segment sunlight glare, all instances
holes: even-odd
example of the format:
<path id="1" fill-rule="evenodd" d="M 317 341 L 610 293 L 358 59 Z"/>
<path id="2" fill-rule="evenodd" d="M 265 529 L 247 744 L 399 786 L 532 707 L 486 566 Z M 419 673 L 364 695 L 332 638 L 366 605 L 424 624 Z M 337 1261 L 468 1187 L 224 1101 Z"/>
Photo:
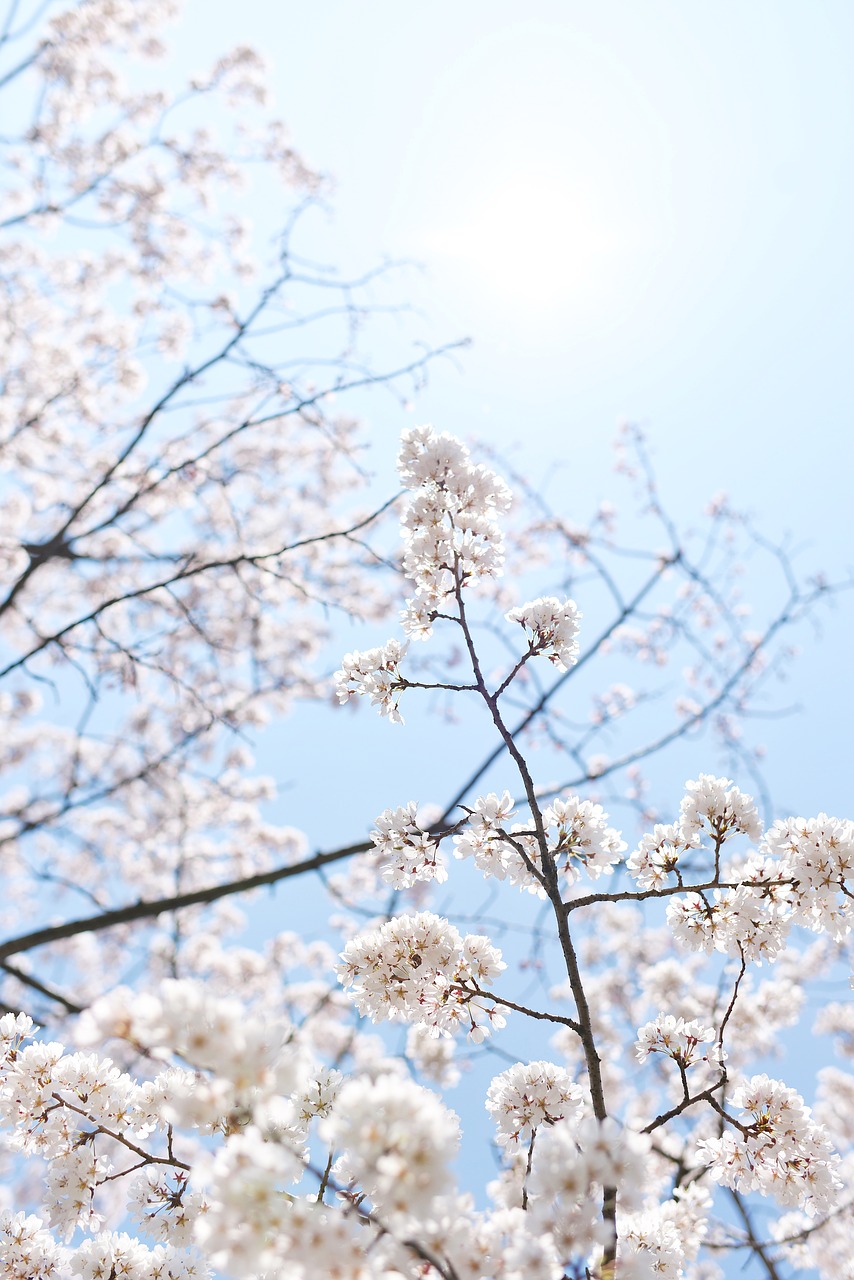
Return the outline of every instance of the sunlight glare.
<path id="1" fill-rule="evenodd" d="M 523 309 L 557 311 L 589 299 L 616 272 L 617 260 L 627 246 L 612 218 L 603 218 L 590 191 L 566 179 L 532 177 L 528 180 L 507 179 L 465 203 L 458 218 L 427 233 L 427 248 L 447 261 L 479 290 Z"/>

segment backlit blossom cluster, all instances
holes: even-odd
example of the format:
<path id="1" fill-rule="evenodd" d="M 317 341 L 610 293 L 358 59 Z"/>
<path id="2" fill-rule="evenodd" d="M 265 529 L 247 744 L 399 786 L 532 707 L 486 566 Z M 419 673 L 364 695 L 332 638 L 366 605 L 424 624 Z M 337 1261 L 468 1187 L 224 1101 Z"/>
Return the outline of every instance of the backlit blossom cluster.
<path id="1" fill-rule="evenodd" d="M 486 1108 L 497 1125 L 497 1143 L 502 1146 L 517 1144 L 526 1145 L 541 1125 L 555 1123 L 566 1118 L 577 1120 L 581 1114 L 582 1090 L 573 1081 L 565 1069 L 546 1061 L 516 1064 L 493 1079 L 487 1092 Z"/>
<path id="2" fill-rule="evenodd" d="M 427 911 L 411 915 L 400 915 L 348 942 L 338 972 L 343 986 L 352 988 L 351 998 L 359 1012 L 375 1021 L 398 1019 L 425 1025 L 447 1035 L 464 1028 L 476 1043 L 505 1022 L 500 1004 L 477 991 L 489 988 L 505 967 L 500 953 L 483 935 L 461 935 L 448 921 Z"/>
<path id="3" fill-rule="evenodd" d="M 699 1060 L 715 1060 L 714 1055 L 701 1046 L 714 1044 L 715 1038 L 714 1028 L 704 1026 L 697 1020 L 689 1020 L 662 1012 L 656 1019 L 639 1028 L 636 1046 L 636 1055 L 639 1062 L 656 1053 L 671 1057 L 681 1068 L 686 1068 Z"/>
<path id="4" fill-rule="evenodd" d="M 532 656 L 539 655 L 545 656 L 560 671 L 565 671 L 577 661 L 579 648 L 578 639 L 581 615 L 574 601 L 570 600 L 561 601 L 552 596 L 535 599 L 511 610 L 505 615 L 508 622 L 518 622 L 529 634 L 529 651 Z"/>
<path id="5" fill-rule="evenodd" d="M 712 1177 L 725 1185 L 745 1192 L 755 1190 L 775 1198 L 780 1204 L 804 1207 L 810 1215 L 820 1213 L 832 1207 L 836 1200 L 839 1184 L 836 1174 L 838 1159 L 824 1129 L 812 1119 L 811 1112 L 796 1091 L 764 1074 L 747 1079 L 733 1094 L 732 1105 L 740 1110 L 737 1129 L 728 1128 L 721 1137 L 701 1140 L 697 1153 L 710 1164 Z"/>
<path id="6" fill-rule="evenodd" d="M 403 431 L 397 467 L 404 486 L 413 492 L 401 520 L 404 537 L 404 571 L 417 587 L 402 616 L 405 633 L 417 638 L 429 637 L 435 616 L 448 610 L 456 591 L 481 579 L 500 575 L 504 561 L 504 538 L 497 518 L 510 507 L 511 495 L 503 480 L 485 466 L 473 463 L 467 448 L 457 439 L 445 433 L 437 433 L 428 425 Z"/>
<path id="7" fill-rule="evenodd" d="M 371 835 L 381 861 L 381 874 L 383 881 L 396 889 L 408 888 L 418 880 L 443 882 L 448 877 L 437 844 L 419 824 L 417 816 L 417 803 L 411 800 L 406 807 L 388 808 L 376 819 L 376 826 Z"/>
<path id="8" fill-rule="evenodd" d="M 368 696 L 372 705 L 378 706 L 379 714 L 388 717 L 392 723 L 404 723 L 399 708 L 399 696 L 407 684 L 400 673 L 400 665 L 408 645 L 391 638 L 385 645 L 362 652 L 355 651 L 344 656 L 341 669 L 336 672 L 334 678 L 336 695 L 340 703 L 345 703 L 354 695 Z"/>
<path id="9" fill-rule="evenodd" d="M 757 842 L 763 833 L 753 798 L 736 788 L 728 778 L 717 778 L 710 774 L 701 774 L 697 780 L 686 782 L 686 793 L 680 805 L 679 832 L 687 844 L 693 836 L 706 832 L 716 839 L 721 840 L 734 833 L 740 833 Z"/>
<path id="10" fill-rule="evenodd" d="M 514 801 L 506 791 L 502 796 L 492 793 L 476 801 L 464 831 L 454 837 L 455 857 L 462 859 L 471 857 L 485 876 L 506 880 L 540 896 L 544 893 L 541 844 L 531 823 L 507 825 L 514 812 Z M 566 883 L 575 883 L 584 871 L 593 879 L 612 872 L 626 847 L 618 832 L 608 825 L 608 817 L 600 805 L 573 795 L 554 801 L 541 812 L 547 851 Z"/>

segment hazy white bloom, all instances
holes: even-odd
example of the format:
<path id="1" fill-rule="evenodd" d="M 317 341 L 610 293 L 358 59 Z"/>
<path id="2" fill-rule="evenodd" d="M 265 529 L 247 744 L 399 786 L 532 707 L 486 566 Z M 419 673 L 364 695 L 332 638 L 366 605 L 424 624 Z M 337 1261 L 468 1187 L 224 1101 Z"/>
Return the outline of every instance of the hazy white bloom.
<path id="1" fill-rule="evenodd" d="M 449 1037 L 442 1036 L 421 1024 L 415 1024 L 408 1030 L 406 1044 L 406 1054 L 421 1075 L 431 1082 L 444 1088 L 453 1088 L 460 1081 L 460 1071 L 455 1062 L 455 1041 Z"/>
<path id="2" fill-rule="evenodd" d="M 456 1115 L 444 1107 L 437 1096 L 410 1080 L 387 1074 L 375 1080 L 355 1079 L 343 1086 L 329 1118 L 322 1123 L 321 1132 L 335 1149 L 342 1152 L 337 1175 L 345 1181 L 353 1181 L 365 1191 L 381 1214 L 422 1217 L 429 1212 L 432 1201 L 451 1185 L 450 1165 L 459 1146 L 459 1122 Z"/>
<path id="3" fill-rule="evenodd" d="M 659 1053 L 673 1058 L 681 1067 L 686 1068 L 698 1060 L 716 1060 L 709 1050 L 700 1049 L 703 1044 L 715 1044 L 715 1028 L 703 1026 L 698 1020 L 685 1020 L 662 1012 L 656 1019 L 647 1023 L 639 1029 L 636 1047 L 636 1055 L 639 1061 L 643 1061 L 653 1053 Z"/>

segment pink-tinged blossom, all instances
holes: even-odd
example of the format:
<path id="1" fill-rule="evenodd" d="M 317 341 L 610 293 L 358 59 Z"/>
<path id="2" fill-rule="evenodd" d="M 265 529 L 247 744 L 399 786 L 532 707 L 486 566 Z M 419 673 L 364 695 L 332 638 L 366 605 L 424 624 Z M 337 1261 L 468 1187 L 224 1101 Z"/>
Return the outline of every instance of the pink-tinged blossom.
<path id="1" fill-rule="evenodd" d="M 698 1020 L 689 1020 L 662 1012 L 658 1017 L 639 1028 L 636 1046 L 636 1057 L 642 1062 L 655 1053 L 671 1057 L 681 1068 L 687 1068 L 697 1061 L 717 1061 L 715 1053 L 700 1046 L 715 1044 L 715 1028 L 703 1026 Z"/>
<path id="2" fill-rule="evenodd" d="M 438 434 L 428 425 L 403 431 L 398 462 L 399 473 L 405 486 L 413 492 L 401 520 L 404 539 L 404 571 L 417 588 L 402 614 L 404 630 L 413 638 L 424 639 L 430 635 L 435 617 L 453 607 L 455 591 L 482 579 L 500 576 L 504 560 L 504 541 L 497 517 L 508 510 L 512 496 L 503 481 L 488 468 L 471 462 L 469 452 L 459 440 L 445 433 Z"/>
<path id="3" fill-rule="evenodd" d="M 699 847 L 699 839 L 696 835 L 686 840 L 676 824 L 655 824 L 652 831 L 643 836 L 637 848 L 627 860 L 626 865 L 628 872 L 637 879 L 638 887 L 643 890 L 659 889 L 668 882 L 668 876 L 675 872 L 681 859 L 685 854 Z"/>
<path id="4" fill-rule="evenodd" d="M 376 829 L 370 833 L 380 859 L 380 873 L 383 881 L 395 889 L 409 888 L 417 881 L 429 881 L 444 882 L 447 878 L 447 872 L 437 844 L 419 824 L 417 816 L 417 803 L 411 800 L 406 806 L 386 809 L 376 820 Z"/>
<path id="5" fill-rule="evenodd" d="M 399 697 L 406 685 L 399 668 L 408 646 L 392 638 L 385 645 L 362 652 L 355 651 L 344 656 L 341 668 L 334 675 L 336 695 L 340 703 L 345 703 L 354 695 L 370 697 L 371 705 L 378 706 L 379 714 L 388 717 L 392 723 L 404 723 L 399 707 Z"/>
<path id="6" fill-rule="evenodd" d="M 555 597 L 542 597 L 510 610 L 505 616 L 507 621 L 518 623 L 530 634 L 529 649 L 531 655 L 544 655 L 560 671 L 565 671 L 577 662 L 579 649 L 578 638 L 581 615 L 574 601 L 569 599 L 562 601 Z"/>
<path id="7" fill-rule="evenodd" d="M 679 833 L 685 844 L 691 844 L 698 835 L 704 834 L 721 841 L 735 833 L 742 833 L 755 842 L 761 838 L 762 828 L 753 799 L 738 789 L 728 778 L 716 778 L 710 774 L 701 774 L 697 780 L 686 782 L 686 794 L 680 806 Z"/>
<path id="8" fill-rule="evenodd" d="M 476 993 L 490 986 L 505 967 L 499 951 L 482 935 L 462 935 L 447 921 L 427 911 L 412 915 L 398 916 L 348 942 L 337 971 L 344 988 L 352 987 L 351 998 L 359 1012 L 375 1021 L 399 1019 L 432 1027 L 436 1033 L 452 1034 L 463 1028 L 476 1043 L 504 1023 L 503 1008 L 494 1000 Z"/>
<path id="9" fill-rule="evenodd" d="M 721 1137 L 701 1140 L 698 1146 L 698 1157 L 710 1164 L 712 1178 L 741 1192 L 756 1191 L 775 1198 L 781 1205 L 802 1207 L 811 1215 L 824 1213 L 835 1205 L 840 1184 L 836 1172 L 838 1158 L 822 1126 L 816 1124 L 800 1096 L 786 1085 L 763 1074 L 751 1077 L 738 1087 L 732 1096 L 732 1106 L 737 1112 L 738 1128 L 727 1129 Z"/>

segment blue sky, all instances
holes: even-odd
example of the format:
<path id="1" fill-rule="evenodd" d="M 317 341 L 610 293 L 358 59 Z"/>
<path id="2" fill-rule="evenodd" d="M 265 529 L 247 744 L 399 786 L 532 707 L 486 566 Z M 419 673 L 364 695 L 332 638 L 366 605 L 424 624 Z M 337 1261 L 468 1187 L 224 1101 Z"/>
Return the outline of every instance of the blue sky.
<path id="1" fill-rule="evenodd" d="M 550 490 L 569 513 L 613 492 L 611 445 L 617 421 L 631 417 L 648 429 L 665 495 L 672 509 L 689 521 L 721 489 L 773 539 L 791 532 L 805 568 L 821 566 L 838 578 L 851 563 L 854 258 L 851 225 L 854 124 L 854 8 L 838 0 L 700 4 L 546 1 L 528 8 L 493 0 L 406 5 L 390 1 L 217 5 L 191 0 L 172 35 L 182 60 L 193 70 L 236 42 L 254 44 L 268 59 L 276 103 L 306 159 L 336 180 L 332 214 L 315 216 L 316 251 L 356 270 L 399 256 L 423 263 L 394 289 L 421 310 L 412 331 L 436 343 L 468 335 L 474 342 L 457 363 L 438 366 L 414 409 L 414 419 L 518 448 L 515 461 L 535 478 L 566 462 Z M 848 676 L 852 603 L 845 598 L 825 620 L 819 646 L 809 636 L 784 701 L 804 706 L 804 714 L 769 727 L 769 773 L 784 806 L 845 812 L 851 808 L 849 731 L 854 701 Z M 390 458 L 404 418 L 391 400 L 374 403 L 369 430 Z M 251 195 L 245 211 L 262 223 L 276 213 Z"/>

